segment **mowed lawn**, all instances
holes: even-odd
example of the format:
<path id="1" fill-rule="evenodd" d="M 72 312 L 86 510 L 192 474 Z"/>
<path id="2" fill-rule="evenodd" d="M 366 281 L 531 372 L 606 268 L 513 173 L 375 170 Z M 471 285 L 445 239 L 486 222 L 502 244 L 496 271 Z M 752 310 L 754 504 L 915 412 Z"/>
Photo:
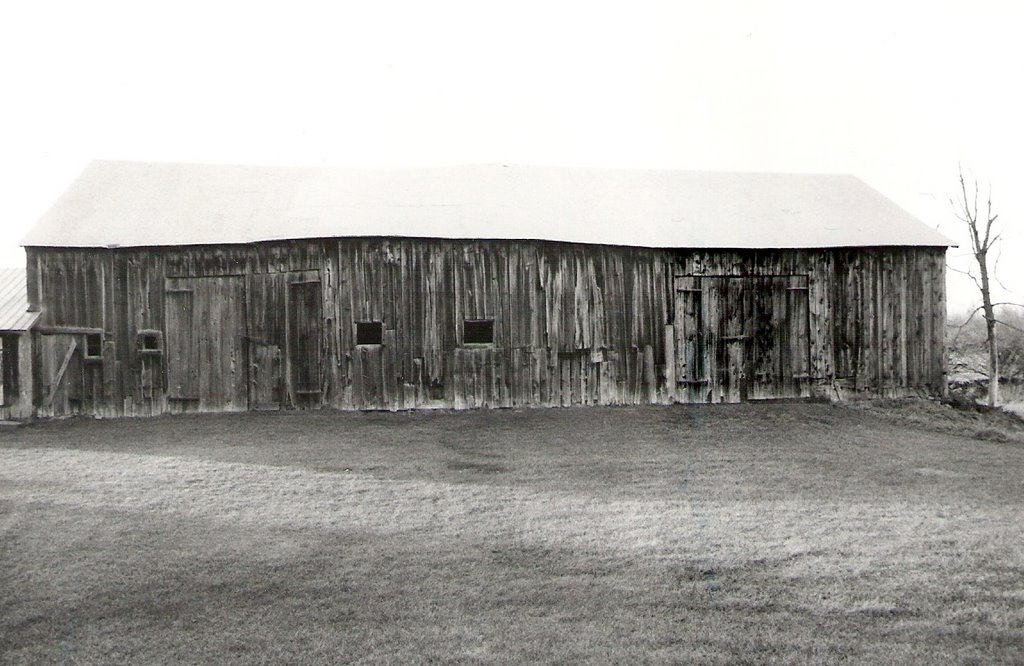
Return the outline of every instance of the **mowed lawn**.
<path id="1" fill-rule="evenodd" d="M 1024 662 L 1024 425 L 1007 416 L 959 413 L 935 403 L 909 402 L 871 408 L 814 404 L 770 404 L 427 413 L 262 413 L 106 421 L 76 420 L 0 429 L 0 663 L 481 663 L 860 662 Z"/>

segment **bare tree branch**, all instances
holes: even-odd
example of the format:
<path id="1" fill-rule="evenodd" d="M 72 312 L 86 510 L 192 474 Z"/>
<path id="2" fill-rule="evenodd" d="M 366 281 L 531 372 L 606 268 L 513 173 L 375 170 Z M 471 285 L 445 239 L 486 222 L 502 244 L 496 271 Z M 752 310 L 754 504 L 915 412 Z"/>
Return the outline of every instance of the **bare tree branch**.
<path id="1" fill-rule="evenodd" d="M 1000 243 L 996 246 L 997 254 L 993 266 L 993 277 L 1000 286 L 1000 287 L 1006 291 L 1010 291 L 1002 282 L 999 277 L 999 264 L 1003 253 L 1002 250 L 1002 244 Z M 993 239 L 993 243 L 998 243 L 1001 239 L 1001 234 L 997 234 L 997 236 Z"/>
<path id="2" fill-rule="evenodd" d="M 956 331 L 953 335 L 951 342 L 954 346 L 959 344 L 960 337 L 964 331 L 974 318 L 976 314 L 984 309 L 984 306 L 977 306 L 969 315 L 964 322 L 959 325 L 951 324 L 947 325 L 951 328 L 956 326 Z"/>
<path id="3" fill-rule="evenodd" d="M 948 269 L 961 274 L 968 276 L 975 284 L 979 290 L 982 290 L 982 285 L 979 281 L 977 277 L 971 273 L 969 268 L 966 272 L 951 266 L 947 265 Z"/>
<path id="4" fill-rule="evenodd" d="M 988 401 L 990 406 L 997 406 L 998 399 L 999 358 L 997 340 L 997 323 L 1018 330 L 1015 326 L 997 319 L 993 308 L 999 304 L 993 304 L 991 297 L 990 279 L 998 265 L 1001 252 L 997 251 L 995 264 L 991 271 L 988 263 L 989 253 L 994 246 L 999 244 L 1002 236 L 999 231 L 993 232 L 994 225 L 999 216 L 992 213 L 992 188 L 990 183 L 986 199 L 986 213 L 983 224 L 979 224 L 978 202 L 980 186 L 977 177 L 973 179 L 973 199 L 968 193 L 962 165 L 957 165 L 962 198 L 959 206 L 954 205 L 954 215 L 967 226 L 971 242 L 974 259 L 979 271 L 977 278 L 969 268 L 966 272 L 953 268 L 954 271 L 968 275 L 979 289 L 982 297 L 982 306 L 971 313 L 967 320 L 960 327 L 954 337 L 955 343 L 966 326 L 980 310 L 984 312 L 988 358 L 989 375 L 992 379 L 988 387 Z"/>
<path id="5" fill-rule="evenodd" d="M 978 312 L 983 311 L 986 306 L 982 305 L 973 309 L 964 322 L 958 325 L 956 324 L 947 324 L 947 327 L 951 328 L 956 327 L 961 329 L 969 323 Z M 994 307 L 1003 306 L 1012 306 L 1024 308 L 1024 303 L 1008 302 L 998 302 L 990 304 Z M 1004 322 L 998 322 L 1013 328 L 1016 328 Z"/>
<path id="6" fill-rule="evenodd" d="M 984 306 L 977 306 L 968 316 L 963 323 L 959 324 L 947 324 L 947 327 L 951 328 L 956 327 L 958 330 L 958 332 L 963 330 L 973 319 L 976 314 L 984 308 Z"/>
<path id="7" fill-rule="evenodd" d="M 987 220 L 985 230 L 985 234 L 983 246 L 986 250 L 991 247 L 990 239 L 992 226 L 997 216 L 992 216 L 991 187 L 991 183 L 989 186 L 989 193 L 987 199 Z M 977 196 L 977 180 L 975 180 L 976 190 L 976 198 Z M 977 205 L 975 202 L 975 211 L 977 211 Z"/>
<path id="8" fill-rule="evenodd" d="M 1005 326 L 1009 328 L 1020 332 L 1024 332 L 1024 328 L 1019 327 L 1015 325 L 1010 324 L 1002 320 L 996 320 L 996 323 Z"/>

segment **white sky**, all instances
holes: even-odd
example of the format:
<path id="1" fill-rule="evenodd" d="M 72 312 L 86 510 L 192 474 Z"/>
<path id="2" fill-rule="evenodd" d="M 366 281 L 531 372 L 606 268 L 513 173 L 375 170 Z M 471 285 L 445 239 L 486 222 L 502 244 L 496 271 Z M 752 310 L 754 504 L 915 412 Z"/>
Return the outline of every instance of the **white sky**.
<path id="1" fill-rule="evenodd" d="M 89 161 L 96 158 L 302 165 L 387 166 L 495 163 L 714 170 L 853 173 L 962 245 L 948 254 L 952 265 L 965 268 L 968 242 L 947 201 L 956 194 L 958 161 L 993 189 L 994 206 L 1007 230 L 1000 273 L 1014 300 L 1024 301 L 1024 131 L 1024 100 L 1019 91 L 1024 42 L 1019 36 L 1024 10 L 1014 3 L 859 2 L 837 9 L 820 2 L 449 2 L 157 2 L 8 2 L 0 12 L 0 265 L 23 265 L 20 239 Z M 961 311 L 976 298 L 967 279 L 950 275 L 950 310 Z"/>

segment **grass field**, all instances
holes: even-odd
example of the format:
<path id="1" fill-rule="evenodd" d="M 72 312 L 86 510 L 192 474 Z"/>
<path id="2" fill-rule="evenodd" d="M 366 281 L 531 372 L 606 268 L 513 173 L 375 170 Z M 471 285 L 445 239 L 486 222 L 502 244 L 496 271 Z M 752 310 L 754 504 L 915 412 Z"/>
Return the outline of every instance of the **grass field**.
<path id="1" fill-rule="evenodd" d="M 999 662 L 1024 662 L 1024 424 L 1006 415 L 962 413 L 927 401 L 869 407 L 795 404 L 391 414 L 287 413 L 45 423 L 0 431 L 0 663 L 235 663 L 468 662 L 472 663 Z"/>

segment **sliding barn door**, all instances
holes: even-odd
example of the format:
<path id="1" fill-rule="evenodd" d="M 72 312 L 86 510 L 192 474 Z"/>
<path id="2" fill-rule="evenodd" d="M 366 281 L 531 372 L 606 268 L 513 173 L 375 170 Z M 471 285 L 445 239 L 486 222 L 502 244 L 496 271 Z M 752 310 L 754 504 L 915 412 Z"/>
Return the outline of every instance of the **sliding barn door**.
<path id="1" fill-rule="evenodd" d="M 249 408 L 256 410 L 279 410 L 285 402 L 285 390 L 283 378 L 284 354 L 286 347 L 286 331 L 285 318 L 287 310 L 287 273 L 250 274 L 247 300 L 249 339 Z"/>
<path id="2" fill-rule="evenodd" d="M 168 390 L 167 395 L 172 411 L 196 409 L 203 411 L 242 411 L 248 408 L 245 300 L 245 282 L 242 276 L 167 278 L 165 285 L 166 357 Z"/>
<path id="3" fill-rule="evenodd" d="M 710 381 L 707 371 L 708 362 L 706 355 L 705 335 L 702 328 L 703 314 L 703 292 L 700 277 L 688 276 L 678 276 L 675 281 L 675 337 L 677 396 L 681 402 L 710 402 Z"/>
<path id="4" fill-rule="evenodd" d="M 251 409 L 278 409 L 284 407 L 319 407 L 324 401 L 323 362 L 323 293 L 318 271 L 288 271 L 284 272 L 254 274 L 249 276 L 249 396 Z"/>
<path id="5" fill-rule="evenodd" d="M 293 405 L 300 407 L 317 407 L 321 405 L 323 397 L 321 379 L 322 357 L 321 343 L 323 328 L 321 284 L 318 277 L 312 275 L 290 280 L 288 287 L 288 321 L 287 328 L 289 379 Z"/>
<path id="6" fill-rule="evenodd" d="M 675 292 L 676 382 L 680 399 L 690 402 L 737 402 L 760 399 L 806 397 L 809 393 L 809 332 L 807 276 L 740 277 L 726 276 L 680 276 L 676 278 Z"/>
<path id="7" fill-rule="evenodd" d="M 809 318 L 807 276 L 751 277 L 745 296 L 749 335 L 747 399 L 759 399 L 808 397 L 809 393 Z"/>

